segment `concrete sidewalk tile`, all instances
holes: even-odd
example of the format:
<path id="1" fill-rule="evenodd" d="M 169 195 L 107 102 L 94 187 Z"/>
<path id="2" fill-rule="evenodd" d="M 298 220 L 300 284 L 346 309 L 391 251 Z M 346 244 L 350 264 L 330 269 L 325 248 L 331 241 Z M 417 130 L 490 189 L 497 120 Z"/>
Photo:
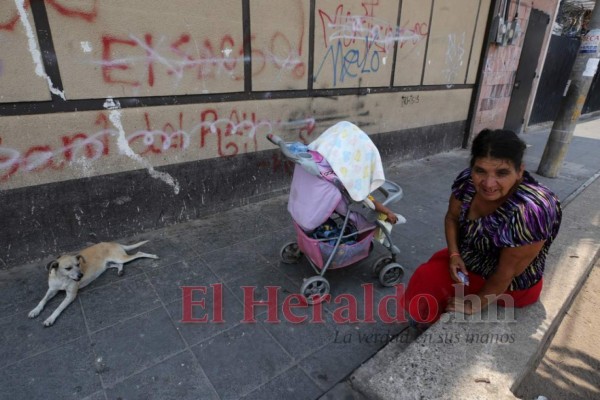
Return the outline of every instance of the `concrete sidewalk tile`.
<path id="1" fill-rule="evenodd" d="M 295 400 L 316 399 L 321 393 L 321 388 L 320 390 L 300 368 L 294 367 L 284 372 L 267 383 L 254 391 L 241 398 L 243 400 Z"/>
<path id="2" fill-rule="evenodd" d="M 347 295 L 357 299 L 361 299 L 364 290 L 362 286 L 364 283 L 358 278 L 348 273 L 345 268 L 327 271 L 324 276 L 330 284 L 330 289 L 331 301 L 326 304 L 326 308 L 331 310 L 337 308 L 337 306 L 334 302 L 338 296 Z M 369 284 L 375 285 L 379 285 L 377 278 L 372 278 Z"/>
<path id="3" fill-rule="evenodd" d="M 373 323 L 364 322 L 354 323 L 338 323 L 337 328 L 336 336 L 334 340 L 334 344 L 352 346 L 356 345 L 366 348 L 370 348 L 374 353 L 391 342 L 396 341 L 403 341 L 403 338 L 398 338 L 398 334 L 404 331 L 406 324 L 405 322 L 396 322 L 386 323 L 381 321 L 376 318 L 377 322 Z M 390 311 L 390 315 L 393 319 L 396 316 L 395 311 Z M 403 321 L 403 313 L 398 318 Z"/>
<path id="4" fill-rule="evenodd" d="M 255 250 L 253 243 L 249 242 L 245 242 L 210 252 L 201 254 L 201 259 L 205 261 L 209 267 L 220 279 L 224 283 L 229 283 L 244 276 L 257 273 L 263 270 L 269 270 L 271 263 L 267 260 Z"/>
<path id="5" fill-rule="evenodd" d="M 377 349 L 371 344 L 366 344 L 360 343 L 356 340 L 352 340 L 350 343 L 345 343 L 337 341 L 315 350 L 312 354 L 308 355 L 298 364 L 323 391 L 327 391 L 340 381 L 344 379 L 354 370 L 369 358 Z"/>
<path id="6" fill-rule="evenodd" d="M 275 269 L 285 275 L 289 279 L 300 287 L 304 280 L 317 274 L 311 266 L 306 256 L 302 256 L 298 263 L 293 264 L 289 264 L 281 262 L 275 265 Z"/>
<path id="7" fill-rule="evenodd" d="M 344 275 L 334 276 L 332 272 L 330 281 L 331 287 L 331 300 L 323 306 L 335 315 L 340 315 L 344 318 L 352 319 L 356 316 L 350 316 L 349 312 L 356 313 L 357 318 L 362 321 L 365 317 L 365 313 L 371 312 L 376 322 L 380 322 L 377 316 L 377 307 L 380 301 L 384 298 L 388 298 L 395 295 L 396 291 L 396 287 L 384 287 L 380 284 L 379 279 L 371 276 L 371 268 L 367 269 L 365 268 L 369 278 L 367 282 L 362 281 L 353 276 Z M 374 303 L 369 306 L 371 299 Z"/>
<path id="8" fill-rule="evenodd" d="M 79 296 L 85 315 L 89 330 L 93 332 L 152 309 L 160 305 L 160 300 L 146 275 L 140 275 L 130 278 L 125 278 L 110 285 L 104 286 L 94 290 L 86 291 L 82 291 Z"/>
<path id="9" fill-rule="evenodd" d="M 266 330 L 271 334 L 292 357 L 297 360 L 302 359 L 308 354 L 328 343 L 332 342 L 336 335 L 336 326 L 332 319 L 330 314 L 323 309 L 321 314 L 323 322 L 318 322 L 314 320 L 320 316 L 315 311 L 313 306 L 308 305 L 301 307 L 290 310 L 295 318 L 304 318 L 305 322 L 295 323 L 284 315 L 280 316 L 280 322 L 276 323 L 261 321 Z"/>
<path id="10" fill-rule="evenodd" d="M 130 265 L 141 266 L 142 270 L 146 272 L 168 266 L 184 260 L 198 258 L 197 254 L 182 243 L 178 243 L 176 237 L 167 236 L 154 239 L 150 239 L 149 243 L 143 246 L 140 250 L 148 253 L 157 255 L 160 259 L 139 259 L 134 261 L 130 264 L 126 264 L 126 267 Z"/>
<path id="11" fill-rule="evenodd" d="M 19 303 L 31 303 L 42 299 L 48 288 L 48 273 L 44 267 L 45 264 L 39 263 L 33 263 L 28 265 L 16 268 L 12 268 L 7 270 L 0 270 L 0 317 L 5 317 L 18 312 L 15 308 Z"/>
<path id="12" fill-rule="evenodd" d="M 154 399 L 158 400 L 173 399 L 183 400 L 210 399 L 220 399 L 191 352 L 187 350 L 120 382 L 106 391 L 108 399 L 150 400 Z"/>
<path id="13" fill-rule="evenodd" d="M 164 303 L 168 303 L 182 298 L 182 287 L 187 286 L 210 286 L 208 285 L 219 283 L 219 279 L 208 267 L 205 263 L 199 259 L 192 261 L 181 261 L 163 268 L 151 270 L 146 273 L 159 296 Z"/>
<path id="14" fill-rule="evenodd" d="M 243 307 L 241 303 L 231 290 L 222 285 L 222 303 L 220 307 L 222 314 L 218 314 L 219 310 L 214 308 L 219 306 L 215 302 L 215 296 L 218 296 L 217 288 L 207 285 L 206 295 L 200 292 L 194 292 L 192 298 L 194 304 L 192 304 L 191 317 L 195 319 L 207 318 L 207 322 L 182 322 L 183 306 L 183 300 L 173 302 L 166 305 L 167 310 L 175 327 L 183 337 L 189 346 L 193 346 L 237 325 L 243 320 Z M 204 306 L 198 303 L 204 299 Z M 222 317 L 223 322 L 219 322 L 220 317 Z"/>
<path id="15" fill-rule="evenodd" d="M 180 351 L 186 347 L 173 325 L 169 316 L 162 306 L 151 311 L 92 334 L 91 338 L 96 358 L 96 367 L 106 386 L 111 387 L 133 374 L 144 370 Z"/>
<path id="16" fill-rule="evenodd" d="M 83 400 L 106 400 L 106 394 L 103 389 L 98 391 L 97 391 L 97 392 L 83 398 Z"/>
<path id="17" fill-rule="evenodd" d="M 80 305 L 77 299 L 68 307 L 63 312 L 52 327 L 44 327 L 43 322 L 58 306 L 64 298 L 64 292 L 58 294 L 48 302 L 44 310 L 34 319 L 28 319 L 27 314 L 37 303 L 39 299 L 26 303 L 28 309 L 16 314 L 0 319 L 0 329 L 2 333 L 2 357 L 0 357 L 0 368 L 16 362 L 22 359 L 61 345 L 86 334 L 85 324 Z"/>
<path id="18" fill-rule="evenodd" d="M 319 396 L 319 400 L 337 400 L 341 399 L 348 400 L 369 400 L 361 394 L 353 389 L 347 381 L 344 381 L 334 386 L 331 390 L 330 390 L 320 397 Z"/>
<path id="19" fill-rule="evenodd" d="M 268 301 L 270 294 L 277 296 L 276 302 L 278 312 L 282 309 L 281 307 L 287 296 L 298 293 L 300 288 L 299 284 L 294 283 L 286 276 L 274 268 L 257 268 L 254 273 L 244 275 L 232 280 L 228 285 L 240 301 L 244 304 L 246 295 L 253 302 Z M 257 316 L 268 310 L 267 305 L 257 305 L 254 309 L 253 313 Z M 248 301 L 245 305 L 248 308 L 252 306 Z M 274 289 L 269 289 L 269 287 L 274 287 Z"/>
<path id="20" fill-rule="evenodd" d="M 15 400 L 48 399 L 80 399 L 99 391 L 101 387 L 100 380 L 93 367 L 94 357 L 87 337 L 81 337 L 63 345 L 19 362 L 3 369 L 0 375 L 0 398 Z M 45 343 L 52 343 L 51 339 Z"/>
<path id="21" fill-rule="evenodd" d="M 280 254 L 281 250 L 285 244 L 296 241 L 296 235 L 291 223 L 285 228 L 268 233 L 250 241 L 249 246 L 254 249 L 257 253 L 261 255 L 272 265 L 277 265 L 280 261 Z"/>
<path id="22" fill-rule="evenodd" d="M 252 391 L 271 380 L 292 365 L 292 359 L 266 331 L 260 324 L 241 324 L 228 331 L 224 332 L 209 340 L 191 348 L 222 400 L 235 399 Z"/>
<path id="23" fill-rule="evenodd" d="M 227 211 L 207 219 L 197 228 L 192 231 L 174 235 L 178 241 L 193 249 L 200 254 L 214 250 L 227 247 L 234 243 L 246 241 L 271 231 L 281 229 L 283 225 L 278 221 L 274 221 L 270 218 L 260 213 L 260 204 L 252 204 Z"/>
<path id="24" fill-rule="evenodd" d="M 82 400 L 106 400 L 107 398 L 104 390 L 101 390 L 83 398 Z"/>

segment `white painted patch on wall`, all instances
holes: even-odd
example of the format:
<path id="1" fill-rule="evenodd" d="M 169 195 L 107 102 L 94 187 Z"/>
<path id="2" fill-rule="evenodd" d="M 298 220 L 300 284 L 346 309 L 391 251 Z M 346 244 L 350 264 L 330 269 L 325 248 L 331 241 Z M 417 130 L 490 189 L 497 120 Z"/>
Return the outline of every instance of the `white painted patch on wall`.
<path id="1" fill-rule="evenodd" d="M 93 176 L 94 172 L 94 168 L 92 164 L 94 160 L 86 158 L 82 156 L 75 159 L 68 164 L 72 167 L 79 167 L 81 171 L 83 176 L 88 177 L 89 177 Z"/>
<path id="2" fill-rule="evenodd" d="M 225 56 L 225 57 L 229 57 L 230 55 L 233 51 L 234 50 L 230 48 L 226 48 L 221 51 Z"/>
<path id="3" fill-rule="evenodd" d="M 25 0 L 15 0 L 15 4 L 17 8 L 21 22 L 25 30 L 28 40 L 29 51 L 32 57 L 35 67 L 35 74 L 46 80 L 50 91 L 54 94 L 59 96 L 64 100 L 66 100 L 64 92 L 54 87 L 54 85 L 49 76 L 46 74 L 41 57 L 41 53 L 37 46 L 37 40 L 33 32 L 33 30 L 24 7 Z"/>
<path id="4" fill-rule="evenodd" d="M 125 136 L 125 132 L 121 122 L 121 108 L 119 102 L 115 102 L 113 98 L 107 98 L 104 104 L 104 108 L 110 111 L 109 119 L 117 130 L 117 143 L 120 153 L 127 155 L 128 157 L 144 166 L 153 178 L 161 180 L 172 187 L 175 194 L 179 194 L 180 188 L 178 182 L 167 173 L 156 171 L 152 165 L 145 159 L 131 149 Z"/>
<path id="5" fill-rule="evenodd" d="M 88 53 L 92 52 L 92 47 L 89 41 L 82 41 L 81 43 L 81 47 L 84 53 Z"/>
<path id="6" fill-rule="evenodd" d="M 384 65 L 386 65 L 387 59 L 388 58 L 384 56 L 382 59 L 383 66 Z"/>

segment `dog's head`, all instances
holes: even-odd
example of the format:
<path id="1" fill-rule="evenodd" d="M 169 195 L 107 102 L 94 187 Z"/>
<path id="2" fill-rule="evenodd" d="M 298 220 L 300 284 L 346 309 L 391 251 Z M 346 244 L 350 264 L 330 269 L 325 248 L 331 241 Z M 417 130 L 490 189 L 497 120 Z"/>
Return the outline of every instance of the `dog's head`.
<path id="1" fill-rule="evenodd" d="M 85 262 L 85 259 L 80 255 L 72 256 L 74 255 L 64 255 L 51 262 L 46 266 L 46 269 L 51 272 L 54 270 L 57 275 L 61 277 L 66 277 L 77 282 L 80 281 L 83 276 L 83 272 L 81 270 L 81 262 Z"/>

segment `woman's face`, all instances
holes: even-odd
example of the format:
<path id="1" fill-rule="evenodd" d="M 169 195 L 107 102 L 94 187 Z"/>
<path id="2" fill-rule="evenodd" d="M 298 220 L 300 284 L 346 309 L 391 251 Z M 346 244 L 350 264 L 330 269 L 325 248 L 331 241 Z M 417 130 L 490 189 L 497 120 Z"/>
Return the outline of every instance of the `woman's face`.
<path id="1" fill-rule="evenodd" d="M 514 186 L 523 177 L 524 166 L 522 165 L 517 169 L 510 160 L 499 159 L 488 157 L 476 158 L 472 168 L 471 175 L 477 194 L 481 196 L 483 200 L 492 201 L 502 200 L 509 194 Z"/>

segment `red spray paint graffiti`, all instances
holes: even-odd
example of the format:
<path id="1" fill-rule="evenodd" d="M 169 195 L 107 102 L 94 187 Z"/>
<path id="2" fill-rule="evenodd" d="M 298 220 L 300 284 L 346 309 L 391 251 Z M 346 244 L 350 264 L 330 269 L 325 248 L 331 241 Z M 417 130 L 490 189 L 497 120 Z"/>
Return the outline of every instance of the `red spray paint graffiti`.
<path id="1" fill-rule="evenodd" d="M 248 112 L 234 109 L 224 115 L 215 109 L 205 109 L 196 114 L 200 119 L 185 126 L 185 115 L 182 111 L 177 114 L 176 122 L 165 122 L 156 127 L 149 113 L 143 113 L 145 128 L 126 134 L 126 141 L 137 154 L 144 156 L 160 154 L 195 153 L 200 149 L 211 152 L 214 157 L 230 157 L 240 154 L 262 150 L 259 145 L 258 137 L 272 132 L 279 133 L 283 131 L 296 132 L 300 140 L 307 141 L 315 129 L 315 122 L 313 118 L 308 118 L 284 121 L 259 118 L 256 112 Z M 88 164 L 107 156 L 119 156 L 118 152 L 111 155 L 111 141 L 116 141 L 119 133 L 112 125 L 107 114 L 99 112 L 95 120 L 96 132 L 86 132 L 78 131 L 59 136 L 56 143 L 35 144 L 21 151 L 4 145 L 0 135 L 0 182 L 6 182 L 18 172 L 25 173 L 34 173 L 49 170 L 60 170 L 78 163 Z M 194 149 L 191 143 L 198 143 L 198 147 Z"/>
<path id="2" fill-rule="evenodd" d="M 145 33 L 142 39 L 132 35 L 121 37 L 106 34 L 102 38 L 102 77 L 106 84 L 119 84 L 136 87 L 146 84 L 150 87 L 154 87 L 158 80 L 157 67 L 162 66 L 171 78 L 181 79 L 187 71 L 195 72 L 195 78 L 199 80 L 215 79 L 224 74 L 237 82 L 243 79 L 244 45 L 243 40 L 237 40 L 231 35 L 227 34 L 216 41 L 205 39 L 199 49 L 189 33 L 183 33 L 165 46 L 162 40 L 155 40 L 152 33 Z M 293 50 L 290 41 L 281 32 L 276 32 L 271 39 L 269 51 L 263 51 L 253 46 L 252 55 L 255 76 L 263 72 L 268 62 L 278 69 L 290 69 L 294 78 L 301 79 L 306 73 L 305 64 L 294 53 L 301 52 L 301 48 L 297 51 Z M 143 82 L 139 79 L 132 79 L 128 72 L 136 67 L 140 68 L 140 59 L 143 59 L 146 78 Z M 274 55 L 274 50 L 279 52 L 288 50 L 288 57 L 283 59 Z M 255 39 L 254 34 L 250 39 L 252 43 Z M 113 55 L 119 53 L 118 57 Z"/>
<path id="3" fill-rule="evenodd" d="M 84 10 L 70 6 L 65 6 L 60 0 L 45 0 L 45 4 L 53 8 L 60 14 L 69 18 L 82 19 L 88 22 L 92 22 L 95 21 L 98 15 L 97 4 L 97 0 L 92 0 L 92 4 L 89 10 Z M 20 17 L 16 10 L 6 22 L 0 22 L 0 30 L 13 31 Z M 24 9 L 27 10 L 30 8 L 30 0 L 24 0 Z"/>

